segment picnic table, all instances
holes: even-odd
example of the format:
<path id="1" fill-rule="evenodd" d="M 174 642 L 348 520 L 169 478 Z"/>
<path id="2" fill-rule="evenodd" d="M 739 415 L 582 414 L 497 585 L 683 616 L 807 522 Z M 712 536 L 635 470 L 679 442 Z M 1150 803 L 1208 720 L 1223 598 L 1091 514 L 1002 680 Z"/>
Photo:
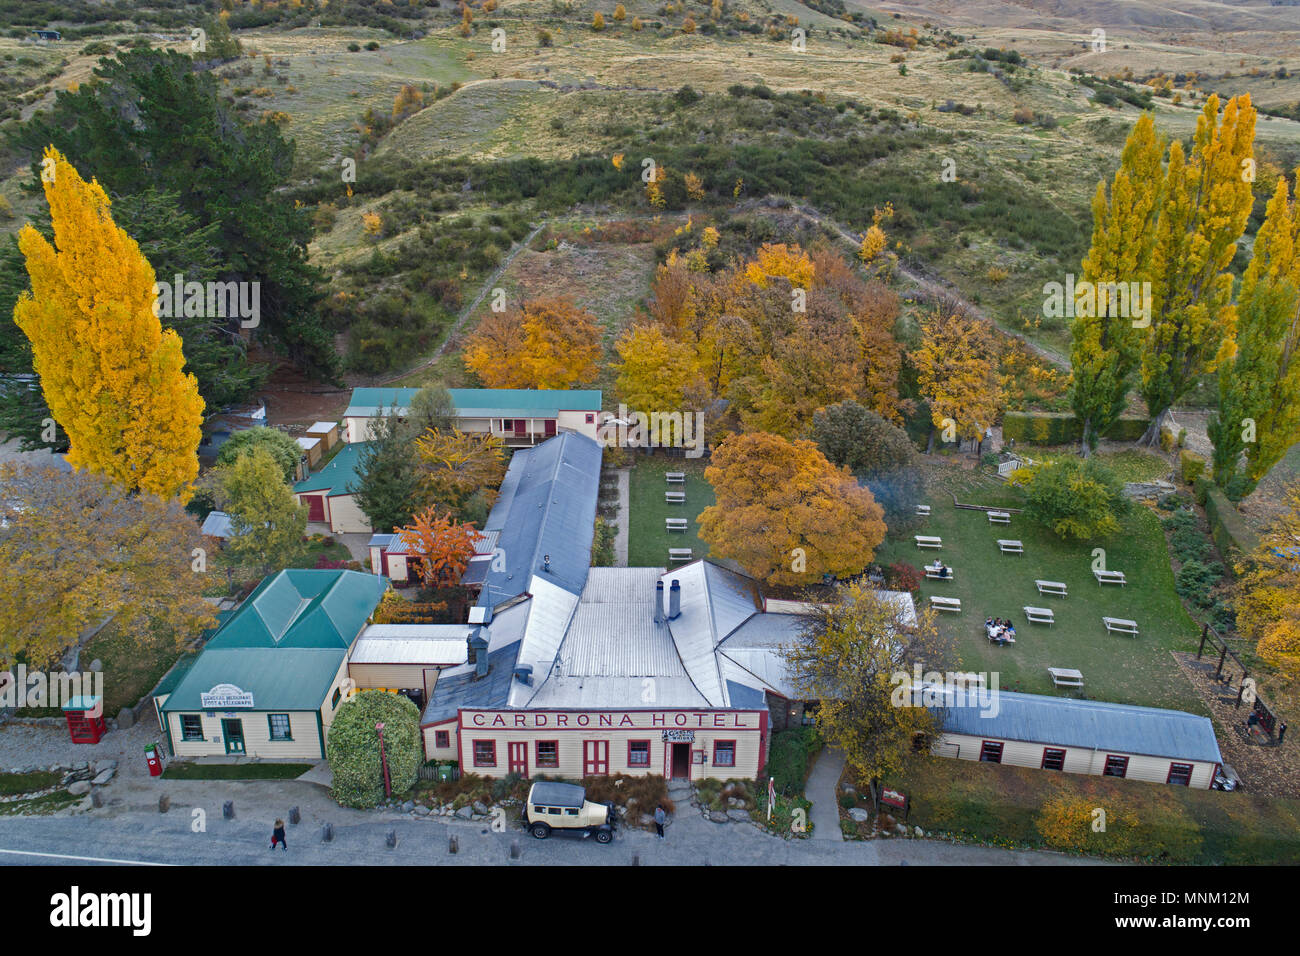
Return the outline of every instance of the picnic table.
<path id="1" fill-rule="evenodd" d="M 961 601 L 957 598 L 934 596 L 930 596 L 931 606 L 940 611 L 950 611 L 960 613 L 961 609 Z"/>
<path id="2" fill-rule="evenodd" d="M 671 504 L 685 504 L 686 500 L 685 493 L 680 491 L 667 491 L 665 494 L 665 502 Z"/>
<path id="3" fill-rule="evenodd" d="M 1002 553 L 1007 554 L 1018 554 L 1023 555 L 1023 543 L 1019 540 L 1003 539 L 999 539 L 997 543 Z"/>
<path id="4" fill-rule="evenodd" d="M 670 532 L 678 531 L 683 532 L 687 531 L 688 521 L 684 518 L 665 518 L 666 530 Z"/>
<path id="5" fill-rule="evenodd" d="M 1050 595 L 1063 597 L 1067 596 L 1067 585 L 1062 582 L 1058 582 L 1043 580 L 1034 580 L 1040 594 Z"/>
<path id="6" fill-rule="evenodd" d="M 1138 636 L 1138 626 L 1136 622 L 1131 620 L 1103 616 L 1102 620 L 1108 632 L 1115 633 L 1122 633 L 1131 636 Z"/>
<path id="7" fill-rule="evenodd" d="M 1126 578 L 1124 572 L 1103 570 L 1094 570 L 1093 572 L 1098 582 L 1099 586 L 1103 584 L 1119 584 L 1126 587 Z"/>
<path id="8" fill-rule="evenodd" d="M 670 563 L 689 562 L 693 560 L 693 549 L 685 548 L 669 548 L 669 557 Z"/>
<path id="9" fill-rule="evenodd" d="M 1023 609 L 1029 622 L 1034 623 L 1046 623 L 1050 625 L 1054 624 L 1054 614 L 1053 609 L 1029 606 L 1024 606 Z"/>
<path id="10" fill-rule="evenodd" d="M 685 484 L 686 480 L 686 476 L 684 472 L 667 472 L 665 474 L 666 482 L 670 484 Z"/>
<path id="11" fill-rule="evenodd" d="M 999 511 L 989 511 L 987 514 L 990 523 L 1010 524 L 1011 516 L 1009 512 Z"/>
<path id="12" fill-rule="evenodd" d="M 935 536 L 926 536 L 916 535 L 915 538 L 916 543 L 919 548 L 929 548 L 940 549 L 942 546 L 942 538 Z"/>
<path id="13" fill-rule="evenodd" d="M 1009 632 L 1004 628 L 986 624 L 985 626 L 986 636 L 991 643 L 998 644 L 1007 644 L 1016 642 L 1014 634 Z"/>
<path id="14" fill-rule="evenodd" d="M 927 579 L 951 581 L 955 579 L 955 573 L 953 569 L 949 567 L 936 568 L 931 565 L 925 565 L 925 574 Z"/>
<path id="15" fill-rule="evenodd" d="M 1048 673 L 1056 687 L 1083 687 L 1083 675 L 1078 669 L 1047 667 Z"/>
<path id="16" fill-rule="evenodd" d="M 918 504 L 916 507 L 916 515 L 926 517 L 930 516 L 931 512 L 931 506 L 922 504 Z"/>

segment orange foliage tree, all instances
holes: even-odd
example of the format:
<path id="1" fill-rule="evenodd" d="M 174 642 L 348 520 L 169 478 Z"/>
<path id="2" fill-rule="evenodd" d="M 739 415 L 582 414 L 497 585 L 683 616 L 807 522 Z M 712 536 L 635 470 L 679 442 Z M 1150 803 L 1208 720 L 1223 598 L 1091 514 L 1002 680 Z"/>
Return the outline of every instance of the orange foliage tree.
<path id="1" fill-rule="evenodd" d="M 413 516 L 411 524 L 398 530 L 399 536 L 410 552 L 418 557 L 418 572 L 424 584 L 431 589 L 456 584 L 466 569 L 481 535 L 471 523 L 458 521 L 447 511 L 440 511 L 432 505 Z"/>
<path id="2" fill-rule="evenodd" d="M 489 314 L 468 338 L 464 352 L 464 364 L 489 388 L 565 389 L 595 379 L 601 351 L 601 330 L 594 315 L 563 298 L 546 298 L 526 302 L 522 309 Z"/>

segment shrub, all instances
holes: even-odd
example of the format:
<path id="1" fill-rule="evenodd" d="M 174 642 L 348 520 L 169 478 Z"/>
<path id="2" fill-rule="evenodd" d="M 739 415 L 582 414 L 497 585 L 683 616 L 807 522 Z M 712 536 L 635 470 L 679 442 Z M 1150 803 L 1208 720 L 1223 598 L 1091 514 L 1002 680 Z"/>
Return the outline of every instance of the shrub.
<path id="1" fill-rule="evenodd" d="M 802 793 L 811 758 L 821 748 L 821 742 L 815 725 L 777 732 L 773 736 L 767 765 L 761 776 L 774 778 L 774 786 L 778 794 Z"/>
<path id="2" fill-rule="evenodd" d="M 354 695 L 342 704 L 336 713 L 328 734 L 327 755 L 333 777 L 332 796 L 340 805 L 361 808 L 376 806 L 384 796 L 384 780 L 376 728 L 378 721 L 384 724 L 384 744 L 392 790 L 396 794 L 405 793 L 415 785 L 422 754 L 419 726 L 420 713 L 414 703 L 405 696 L 377 690 L 367 690 Z"/>
<path id="3" fill-rule="evenodd" d="M 1030 469 L 1022 469 L 1012 474 L 1012 481 L 1025 487 L 1027 498 L 1025 514 L 1048 527 L 1064 539 L 1090 540 L 1116 533 L 1120 527 L 1119 517 L 1127 513 L 1130 503 L 1123 493 L 1122 484 L 1111 470 L 1096 459 L 1085 460 L 1071 457 L 1048 462 Z"/>
<path id="4" fill-rule="evenodd" d="M 914 592 L 918 589 L 923 578 L 922 572 L 917 568 L 909 563 L 903 562 L 897 562 L 888 566 L 886 573 L 886 580 L 889 587 L 894 590 Z"/>
<path id="5" fill-rule="evenodd" d="M 1210 592 L 1223 576 L 1223 566 L 1215 562 L 1207 565 L 1198 560 L 1188 560 L 1182 564 L 1177 576 L 1175 586 L 1178 594 L 1202 608 L 1210 608 L 1213 603 Z"/>
<path id="6" fill-rule="evenodd" d="M 1184 449 L 1179 454 L 1179 468 L 1181 478 L 1184 484 L 1192 485 L 1195 481 L 1204 471 L 1206 463 L 1205 459 L 1201 456 Z"/>

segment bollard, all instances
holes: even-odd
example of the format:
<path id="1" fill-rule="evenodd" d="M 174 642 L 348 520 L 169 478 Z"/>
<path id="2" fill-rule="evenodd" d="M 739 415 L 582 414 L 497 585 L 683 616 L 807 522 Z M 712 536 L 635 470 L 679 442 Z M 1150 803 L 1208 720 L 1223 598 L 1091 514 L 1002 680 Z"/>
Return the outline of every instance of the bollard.
<path id="1" fill-rule="evenodd" d="M 104 805 L 104 799 L 102 793 L 102 788 L 97 787 L 92 790 L 91 798 L 92 800 L 92 806 L 96 808 L 102 808 Z"/>
<path id="2" fill-rule="evenodd" d="M 639 854 L 634 854 L 632 858 L 631 865 L 635 867 L 640 866 L 640 861 Z"/>
<path id="3" fill-rule="evenodd" d="M 300 823 L 300 814 L 299 807 L 295 806 L 290 808 L 288 819 L 290 824 L 296 825 Z"/>
<path id="4" fill-rule="evenodd" d="M 510 854 L 510 858 L 513 860 L 518 860 L 521 856 L 521 848 L 518 840 L 513 840 L 511 845 Z"/>
<path id="5" fill-rule="evenodd" d="M 386 839 L 386 844 L 389 849 L 394 849 L 397 845 L 397 837 L 395 829 L 391 829 L 387 832 Z"/>
<path id="6" fill-rule="evenodd" d="M 170 798 L 166 793 L 159 796 L 159 813 L 167 813 L 170 806 Z"/>
<path id="7" fill-rule="evenodd" d="M 458 839 L 455 835 L 449 836 L 448 850 L 449 854 L 458 854 Z"/>
<path id="8" fill-rule="evenodd" d="M 233 800 L 224 801 L 223 808 L 223 818 L 228 819 L 234 819 L 235 815 Z"/>
<path id="9" fill-rule="evenodd" d="M 333 837 L 333 831 L 332 824 L 327 822 L 322 826 L 321 836 L 322 842 L 328 843 L 332 841 Z"/>

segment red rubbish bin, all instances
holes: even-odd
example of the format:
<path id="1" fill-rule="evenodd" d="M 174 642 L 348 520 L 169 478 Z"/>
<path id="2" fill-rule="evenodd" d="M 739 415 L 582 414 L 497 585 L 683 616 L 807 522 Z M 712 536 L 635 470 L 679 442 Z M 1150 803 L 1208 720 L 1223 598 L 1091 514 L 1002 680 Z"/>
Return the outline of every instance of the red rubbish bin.
<path id="1" fill-rule="evenodd" d="M 153 777 L 161 776 L 163 770 L 162 761 L 154 744 L 150 744 L 145 747 L 145 753 L 150 775 Z"/>

